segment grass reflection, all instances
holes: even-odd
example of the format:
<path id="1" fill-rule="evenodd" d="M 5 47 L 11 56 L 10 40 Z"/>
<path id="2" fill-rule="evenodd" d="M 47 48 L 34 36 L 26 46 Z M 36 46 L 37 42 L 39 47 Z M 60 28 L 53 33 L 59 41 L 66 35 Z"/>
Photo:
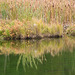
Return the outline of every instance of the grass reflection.
<path id="1" fill-rule="evenodd" d="M 18 69 L 18 68 L 22 60 L 22 64 L 25 71 L 26 71 L 26 67 L 30 67 L 28 66 L 32 67 L 35 67 L 37 70 L 37 64 L 36 60 L 40 62 L 41 64 L 42 62 L 42 61 L 38 56 L 35 60 L 35 58 L 31 53 L 30 55 L 26 54 L 22 54 L 21 56 L 20 54 L 17 64 L 17 71 Z"/>
<path id="2" fill-rule="evenodd" d="M 3 55 L 8 55 L 12 54 L 19 55 L 19 58 L 17 62 L 17 71 L 18 69 L 20 64 L 22 63 L 24 69 L 26 72 L 26 67 L 30 67 L 28 66 L 32 67 L 35 67 L 37 70 L 37 65 L 39 61 L 41 63 L 44 61 L 42 60 L 46 60 L 45 55 L 45 53 L 49 53 L 53 56 L 55 56 L 61 54 L 63 54 L 61 53 L 65 50 L 68 51 L 68 49 L 71 53 L 72 52 L 75 45 L 75 38 L 71 37 L 69 37 L 65 36 L 65 38 L 59 39 L 48 39 L 34 40 L 29 40 L 15 41 L 1 41 L 0 44 L 0 55 L 5 54 Z M 38 62 L 35 61 L 37 60 Z"/>
<path id="3" fill-rule="evenodd" d="M 61 51 L 65 48 L 69 48 L 72 52 L 72 48 L 74 47 L 75 43 L 75 39 L 72 37 L 64 37 L 66 38 L 58 39 L 48 39 L 36 40 L 32 40 L 18 41 L 1 41 L 0 44 L 0 54 L 6 54 L 7 52 L 8 55 L 13 53 L 16 54 L 25 54 L 29 55 L 30 54 L 34 56 L 35 57 L 37 57 L 43 55 L 45 53 L 46 53 L 50 52 L 52 56 L 54 56 L 61 52 L 63 52 Z"/>

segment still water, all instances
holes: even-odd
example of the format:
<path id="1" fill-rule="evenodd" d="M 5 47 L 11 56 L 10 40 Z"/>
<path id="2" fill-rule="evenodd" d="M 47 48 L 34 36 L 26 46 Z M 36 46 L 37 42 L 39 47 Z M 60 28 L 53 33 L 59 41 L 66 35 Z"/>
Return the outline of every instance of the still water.
<path id="1" fill-rule="evenodd" d="M 13 40 L 9 41 L 0 41 L 0 75 L 75 75 L 75 38 L 73 37 L 64 37 L 66 38 L 56 39 L 47 39 L 35 40 L 31 40 L 11 41 Z"/>

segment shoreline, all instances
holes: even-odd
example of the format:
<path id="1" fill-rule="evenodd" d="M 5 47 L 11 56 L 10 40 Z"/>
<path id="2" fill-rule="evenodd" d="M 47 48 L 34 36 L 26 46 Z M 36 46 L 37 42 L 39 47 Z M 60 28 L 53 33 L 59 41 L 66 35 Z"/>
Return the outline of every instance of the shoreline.
<path id="1" fill-rule="evenodd" d="M 11 21 L 6 22 L 8 21 L 3 22 L 5 21 L 1 22 L 0 23 L 0 39 L 9 40 L 24 40 L 35 39 L 50 38 L 61 38 L 66 35 L 73 36 L 75 36 L 75 24 L 71 25 L 72 24 L 68 25 L 65 25 L 65 26 L 61 24 L 57 23 L 56 24 L 54 23 L 49 24 L 45 23 L 41 20 L 37 20 L 37 18 L 35 22 L 33 18 L 31 21 L 24 21 L 26 22 L 22 21 L 16 20 L 9 22 Z"/>
<path id="2" fill-rule="evenodd" d="M 41 36 L 29 37 L 20 38 L 22 37 L 15 38 L 17 37 L 10 38 L 12 37 L 6 37 L 2 39 L 7 40 L 33 40 L 33 39 L 37 40 L 47 38 L 62 38 L 64 36 L 62 35 L 55 35 L 51 36 L 45 36 L 41 37 Z"/>

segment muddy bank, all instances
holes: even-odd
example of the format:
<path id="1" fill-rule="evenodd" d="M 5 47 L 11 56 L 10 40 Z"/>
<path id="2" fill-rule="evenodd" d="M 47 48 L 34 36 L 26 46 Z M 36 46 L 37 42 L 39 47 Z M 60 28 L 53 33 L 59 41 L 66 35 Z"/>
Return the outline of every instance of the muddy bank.
<path id="1" fill-rule="evenodd" d="M 28 36 L 24 37 L 21 36 L 17 37 L 5 37 L 2 39 L 7 40 L 26 40 L 37 39 L 38 41 L 38 39 L 51 38 L 62 38 L 64 36 L 62 35 L 48 35 L 44 36 L 34 36 L 26 37 Z"/>

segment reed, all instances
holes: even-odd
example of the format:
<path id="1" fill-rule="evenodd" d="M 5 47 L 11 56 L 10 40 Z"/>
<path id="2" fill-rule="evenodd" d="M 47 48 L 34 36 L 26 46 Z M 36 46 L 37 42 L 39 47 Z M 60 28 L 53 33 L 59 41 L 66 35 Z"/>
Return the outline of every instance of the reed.
<path id="1" fill-rule="evenodd" d="M 74 11 L 75 7 L 75 1 L 73 0 L 69 0 L 71 1 L 67 0 L 66 1 L 64 0 L 60 1 L 62 0 L 56 0 L 58 1 L 54 0 L 49 0 L 51 1 L 46 0 L 42 1 L 43 0 L 39 1 L 41 0 L 28 0 L 30 1 L 24 0 L 12 0 L 14 1 L 10 0 L 3 0 L 5 1 L 1 1 L 0 4 L 0 8 L 3 8 L 1 9 L 0 10 L 0 11 L 4 19 L 8 18 L 9 19 L 13 19 L 11 20 L 15 19 L 19 19 L 22 20 L 23 19 L 30 20 L 34 17 L 39 18 L 37 19 L 41 18 L 46 22 L 48 23 L 57 21 L 61 23 L 67 23 L 74 22 L 75 18 L 75 9 Z"/>
<path id="2" fill-rule="evenodd" d="M 0 1 L 0 14 L 1 14 L 3 19 L 2 19 L 3 21 L 0 22 L 0 35 L 2 35 L 6 37 L 30 37 L 34 36 L 32 37 L 38 36 L 42 37 L 48 35 L 46 36 L 57 35 L 62 35 L 63 33 L 63 25 L 70 24 L 68 25 L 74 24 L 75 16 L 75 1 L 73 0 L 65 0 L 67 1 L 63 0 L 62 1 L 60 0 L 49 0 L 51 1 L 46 0 L 42 1 L 43 0 L 28 0 L 30 1 L 24 0 L 2 0 L 4 1 Z M 4 21 L 4 24 L 3 22 Z"/>

